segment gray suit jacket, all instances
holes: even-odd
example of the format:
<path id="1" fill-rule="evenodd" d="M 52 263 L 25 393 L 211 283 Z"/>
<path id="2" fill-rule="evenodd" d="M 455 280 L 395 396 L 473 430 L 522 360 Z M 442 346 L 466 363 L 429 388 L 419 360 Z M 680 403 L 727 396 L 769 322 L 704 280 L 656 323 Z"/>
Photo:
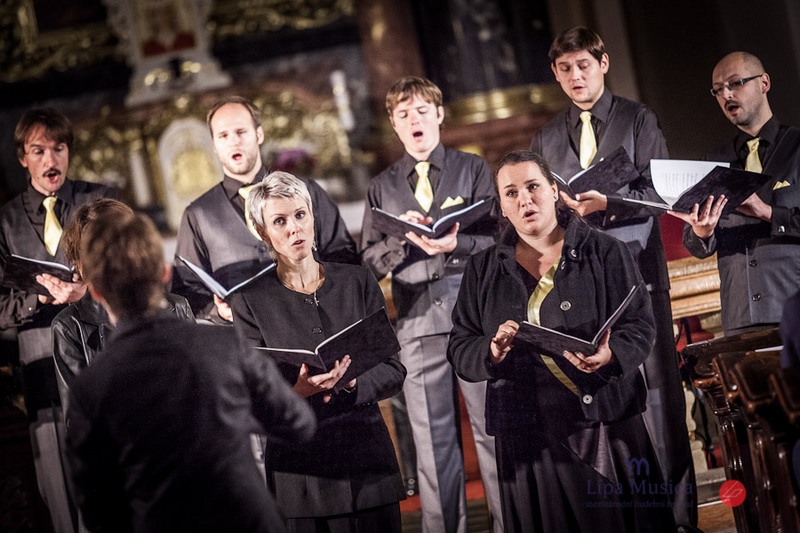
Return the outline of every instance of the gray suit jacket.
<path id="1" fill-rule="evenodd" d="M 0 287 L 0 328 L 18 327 L 19 353 L 21 363 L 26 367 L 23 372 L 29 416 L 34 417 L 37 410 L 59 402 L 53 357 L 50 328 L 52 320 L 65 306 L 39 304 L 37 295 Z M 37 197 L 29 184 L 26 191 L 12 199 L 0 208 L 0 278 L 8 257 L 13 253 L 35 259 L 67 264 L 63 250 L 59 245 L 55 258 L 46 251 L 41 228 L 34 227 L 28 215 L 29 203 Z M 60 211 L 60 222 L 64 228 L 72 219 L 77 208 L 83 204 L 104 197 L 116 197 L 116 191 L 103 185 L 67 179 L 57 194 Z"/>
<path id="2" fill-rule="evenodd" d="M 760 324 L 775 324 L 780 323 L 784 302 L 800 288 L 800 128 L 780 126 L 774 139 L 775 144 L 764 163 L 763 172 L 772 178 L 756 192 L 760 198 L 774 208 L 771 223 L 736 213 L 721 218 L 713 235 L 706 242 L 697 237 L 688 226 L 684 229 L 684 245 L 694 256 L 702 258 L 717 253 L 721 283 L 722 315 L 723 328 L 727 332 Z M 733 140 L 707 155 L 707 160 L 730 161 L 733 167 L 742 168 Z"/>
<path id="3" fill-rule="evenodd" d="M 489 246 L 494 242 L 495 220 L 492 216 L 459 231 L 457 248 L 451 253 L 429 256 L 417 247 L 381 233 L 372 227 L 371 207 L 377 207 L 394 215 L 420 209 L 408 180 L 416 162 L 410 155 L 406 155 L 373 179 L 368 190 L 361 241 L 363 261 L 380 280 L 391 272 L 393 301 L 397 311 L 398 337 L 402 340 L 428 335 L 449 333 L 452 327 L 451 316 L 458 292 L 466 260 L 471 255 Z M 438 145 L 431 155 L 430 162 L 438 167 L 439 179 L 434 185 L 434 199 L 429 214 L 434 220 L 482 199 L 494 198 L 494 189 L 488 166 L 482 158 Z"/>
<path id="4" fill-rule="evenodd" d="M 635 259 L 649 291 L 669 290 L 669 278 L 658 218 L 663 211 L 635 207 L 620 199 L 626 197 L 654 201 L 660 200 L 650 181 L 649 164 L 650 158 L 668 158 L 666 143 L 654 113 L 647 106 L 613 95 L 609 115 L 597 147 L 595 163 L 622 145 L 643 177 L 640 181 L 620 190 L 615 197 L 609 196 L 608 208 L 603 218 L 598 214 L 591 215 L 586 219 L 627 244 Z M 555 116 L 533 139 L 530 149 L 543 155 L 553 171 L 568 179 L 581 170 L 578 151 L 570 139 L 569 108 Z"/>

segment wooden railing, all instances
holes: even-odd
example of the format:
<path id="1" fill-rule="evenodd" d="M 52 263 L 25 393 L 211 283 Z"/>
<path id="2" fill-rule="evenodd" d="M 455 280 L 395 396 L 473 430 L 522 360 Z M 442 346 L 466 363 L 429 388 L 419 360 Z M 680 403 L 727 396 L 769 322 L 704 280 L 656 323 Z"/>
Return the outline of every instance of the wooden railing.
<path id="1" fill-rule="evenodd" d="M 695 386 L 702 391 L 717 420 L 727 478 L 741 482 L 747 490 L 747 496 L 742 504 L 733 508 L 738 533 L 755 533 L 763 531 L 790 533 L 800 533 L 800 515 L 798 511 L 797 488 L 792 469 L 792 449 L 799 436 L 800 406 L 800 371 L 780 369 L 779 359 L 781 339 L 778 330 L 773 329 L 705 341 L 687 346 L 682 353 L 691 373 Z"/>

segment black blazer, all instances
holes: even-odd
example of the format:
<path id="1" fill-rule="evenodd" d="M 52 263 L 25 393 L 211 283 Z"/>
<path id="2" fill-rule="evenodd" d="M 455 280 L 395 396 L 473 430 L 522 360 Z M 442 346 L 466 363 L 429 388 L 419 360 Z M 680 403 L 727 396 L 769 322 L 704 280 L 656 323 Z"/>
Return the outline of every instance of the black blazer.
<path id="1" fill-rule="evenodd" d="M 405 497 L 395 451 L 377 402 L 395 395 L 401 390 L 406 371 L 396 356 L 358 377 L 357 387 L 351 394 L 341 390 L 329 403 L 323 403 L 321 393 L 307 399 L 317 415 L 319 427 L 314 439 L 306 445 L 293 444 L 287 447 L 268 440 L 265 461 L 268 479 L 282 513 L 289 518 L 339 515 L 397 502 Z M 324 339 L 386 305 L 373 274 L 363 267 L 336 263 L 324 263 L 326 281 L 313 297 L 292 291 L 283 286 L 274 270 L 233 294 L 232 303 L 235 329 L 249 344 L 275 347 L 313 349 Z M 282 375 L 291 384 L 296 383 L 299 367 L 281 364 Z"/>
<path id="2" fill-rule="evenodd" d="M 68 456 L 77 502 L 87 527 L 93 531 L 206 531 L 245 531 L 249 532 L 284 531 L 282 520 L 253 459 L 249 433 L 263 433 L 297 443 L 310 439 L 315 427 L 313 412 L 279 377 L 272 362 L 241 347 L 232 328 L 193 324 L 164 312 L 154 317 L 120 322 L 102 356 L 86 369 L 71 387 L 71 422 L 67 432 Z"/>
<path id="3" fill-rule="evenodd" d="M 588 421 L 613 422 L 643 411 L 646 394 L 639 366 L 647 357 L 654 342 L 655 329 L 649 295 L 633 260 L 624 243 L 590 226 L 576 215 L 568 222 L 559 269 L 554 278 L 555 286 L 541 304 L 540 317 L 542 325 L 584 339 L 591 339 L 627 295 L 633 285 L 640 287 L 634 299 L 612 330 L 610 345 L 616 361 L 596 373 L 587 375 L 577 370 L 566 359 L 554 358 L 559 367 L 578 387 L 581 396 L 574 398 Z M 536 408 L 532 356 L 522 343 L 517 343 L 502 363 L 496 367 L 489 365 L 490 343 L 499 325 L 509 319 L 520 323 L 527 319 L 528 292 L 517 270 L 514 248 L 517 237 L 514 228 L 509 228 L 496 245 L 474 256 L 468 265 L 453 315 L 453 326 L 447 355 L 459 375 L 467 381 L 489 380 L 486 406 L 487 432 L 493 435 L 516 434 L 522 431 L 534 432 L 539 426 L 535 416 Z"/>

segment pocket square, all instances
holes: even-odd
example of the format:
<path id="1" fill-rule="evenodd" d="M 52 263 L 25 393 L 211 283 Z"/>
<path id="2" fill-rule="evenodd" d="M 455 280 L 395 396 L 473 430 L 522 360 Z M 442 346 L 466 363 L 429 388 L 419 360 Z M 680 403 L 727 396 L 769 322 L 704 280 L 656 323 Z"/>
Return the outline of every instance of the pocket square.
<path id="1" fill-rule="evenodd" d="M 773 187 L 773 190 L 782 189 L 780 188 L 789 187 L 791 184 L 786 180 L 782 181 L 777 181 Z"/>
<path id="2" fill-rule="evenodd" d="M 447 208 L 462 204 L 464 203 L 464 199 L 460 196 L 457 196 L 455 199 L 449 196 L 448 196 L 441 206 L 440 209 L 447 209 Z"/>

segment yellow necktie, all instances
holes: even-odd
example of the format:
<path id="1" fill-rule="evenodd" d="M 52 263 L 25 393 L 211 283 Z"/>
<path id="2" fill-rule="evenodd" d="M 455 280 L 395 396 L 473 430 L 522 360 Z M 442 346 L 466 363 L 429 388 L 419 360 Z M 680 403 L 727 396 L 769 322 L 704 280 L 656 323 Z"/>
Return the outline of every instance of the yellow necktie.
<path id="1" fill-rule="evenodd" d="M 527 310 L 527 317 L 529 322 L 540 326 L 540 309 L 543 302 L 546 297 L 554 287 L 554 277 L 561 259 L 559 257 L 556 261 L 540 280 L 529 298 Z M 550 372 L 569 390 L 577 396 L 580 394 L 576 385 L 561 369 L 552 357 L 540 354 L 540 357 Z"/>
<path id="2" fill-rule="evenodd" d="M 415 170 L 418 176 L 418 179 L 415 190 L 414 195 L 419 204 L 426 214 L 430 209 L 433 202 L 433 193 L 428 174 L 429 174 L 430 162 L 422 161 L 415 164 Z"/>
<path id="3" fill-rule="evenodd" d="M 762 165 L 758 153 L 760 138 L 757 137 L 746 142 L 749 151 L 745 163 L 745 170 L 757 173 L 762 173 Z"/>
<path id="4" fill-rule="evenodd" d="M 587 111 L 580 112 L 580 117 L 582 124 L 580 140 L 580 155 L 579 153 L 581 167 L 585 169 L 590 165 L 597 152 L 597 147 L 595 135 L 591 123 L 591 112 Z"/>
<path id="5" fill-rule="evenodd" d="M 54 207 L 57 200 L 55 196 L 48 196 L 43 201 L 43 205 L 46 211 L 46 215 L 44 225 L 44 239 L 46 250 L 50 255 L 55 256 L 57 252 L 59 242 L 62 235 L 62 228 L 54 212 Z"/>
<path id="6" fill-rule="evenodd" d="M 249 212 L 248 200 L 251 189 L 257 185 L 257 183 L 239 188 L 238 192 L 239 196 L 243 198 L 245 202 L 244 209 L 244 213 L 245 217 L 246 225 L 248 229 L 258 240 L 262 240 L 255 228 L 250 217 Z"/>

